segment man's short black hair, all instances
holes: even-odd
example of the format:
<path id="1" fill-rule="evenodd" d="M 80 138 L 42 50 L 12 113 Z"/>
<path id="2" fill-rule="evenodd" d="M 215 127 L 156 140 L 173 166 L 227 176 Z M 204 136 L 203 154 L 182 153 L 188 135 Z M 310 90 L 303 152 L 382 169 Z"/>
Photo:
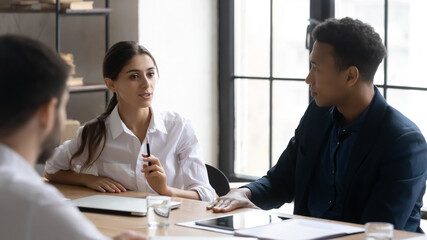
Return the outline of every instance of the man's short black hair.
<path id="1" fill-rule="evenodd" d="M 334 50 L 335 61 L 339 70 L 345 69 L 351 66 L 356 66 L 358 69 L 361 76 L 368 82 L 373 82 L 373 79 L 379 65 L 386 54 L 386 50 L 380 37 L 371 26 L 356 19 L 357 20 L 348 17 L 341 19 L 328 19 L 314 28 L 312 35 L 315 41 L 332 45 Z"/>
<path id="2" fill-rule="evenodd" d="M 41 43 L 23 36 L 9 35 L 4 35 L 0 37 L 0 136 L 7 136 L 26 123 L 39 107 L 54 98 L 57 98 L 59 102 L 66 87 L 66 81 L 69 75 L 69 66 L 60 58 L 58 54 Z"/>

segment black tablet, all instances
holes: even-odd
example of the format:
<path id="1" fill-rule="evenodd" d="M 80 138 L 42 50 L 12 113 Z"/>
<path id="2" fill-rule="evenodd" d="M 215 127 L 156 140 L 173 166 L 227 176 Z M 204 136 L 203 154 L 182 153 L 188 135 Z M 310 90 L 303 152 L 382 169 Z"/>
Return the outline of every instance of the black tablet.
<path id="1" fill-rule="evenodd" d="M 254 227 L 280 222 L 289 218 L 280 217 L 257 211 L 251 212 L 244 212 L 232 215 L 209 219 L 204 220 L 196 221 L 196 225 L 211 227 L 227 230 L 233 231 L 239 229 Z"/>

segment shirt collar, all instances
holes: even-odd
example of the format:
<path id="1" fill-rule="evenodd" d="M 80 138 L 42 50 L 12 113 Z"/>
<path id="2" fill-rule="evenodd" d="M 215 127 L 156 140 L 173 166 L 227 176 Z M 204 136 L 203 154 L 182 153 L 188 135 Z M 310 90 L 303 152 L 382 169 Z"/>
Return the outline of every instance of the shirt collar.
<path id="1" fill-rule="evenodd" d="M 118 105 L 115 106 L 115 107 L 108 118 L 108 128 L 110 129 L 112 136 L 113 139 L 115 139 L 123 132 L 127 132 L 125 133 L 131 134 L 131 132 L 124 123 L 121 119 L 119 114 L 118 111 Z M 155 111 L 151 106 L 150 108 L 150 112 L 151 110 L 152 115 L 149 126 L 147 132 L 152 133 L 156 131 L 157 130 L 163 133 L 167 134 L 167 131 L 163 121 L 160 113 Z"/>
<path id="2" fill-rule="evenodd" d="M 151 121 L 147 131 L 151 133 L 155 132 L 157 130 L 165 134 L 167 134 L 168 133 L 166 128 L 165 126 L 165 122 L 163 121 L 161 113 L 156 111 L 151 107 L 150 108 L 152 115 Z"/>
<path id="3" fill-rule="evenodd" d="M 349 125 L 342 127 L 341 127 L 339 123 L 341 118 L 343 117 L 342 115 L 334 105 L 333 112 L 333 121 L 338 127 L 339 125 L 339 129 L 344 129 L 347 131 L 355 132 L 359 130 L 361 127 L 366 118 L 368 112 L 372 104 L 373 100 L 372 100 L 368 106 L 364 111 L 358 118 L 357 120 Z M 375 91 L 373 99 L 375 99 L 375 95 L 377 94 L 377 91 Z"/>
<path id="4" fill-rule="evenodd" d="M 114 139 L 115 139 L 123 132 L 124 132 L 127 127 L 125 125 L 121 119 L 118 112 L 118 106 L 117 104 L 111 113 L 108 118 L 108 122 L 109 124 L 108 126 L 111 132 L 113 140 Z"/>

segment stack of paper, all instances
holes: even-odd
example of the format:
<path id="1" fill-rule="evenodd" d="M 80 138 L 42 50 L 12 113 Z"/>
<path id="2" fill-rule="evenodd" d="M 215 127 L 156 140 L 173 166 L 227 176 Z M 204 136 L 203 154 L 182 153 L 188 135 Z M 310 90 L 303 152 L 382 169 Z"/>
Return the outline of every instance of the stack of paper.
<path id="1" fill-rule="evenodd" d="M 260 217 L 255 217 L 258 216 L 269 215 L 273 219 L 276 215 L 263 211 L 252 211 L 250 212 L 245 212 L 213 218 L 189 222 L 177 223 L 177 225 L 188 227 L 201 229 L 229 234 L 234 234 L 235 236 L 274 240 L 279 239 L 289 239 L 293 240 L 306 239 L 327 239 L 363 232 L 365 228 L 359 227 L 355 227 L 344 224 L 313 220 L 294 218 L 282 218 L 285 219 L 279 222 L 275 221 L 265 224 L 259 221 Z M 223 223 L 227 223 L 231 215 L 233 217 L 232 223 L 234 231 L 229 229 L 225 230 Z M 252 221 L 259 223 L 253 227 L 240 227 L 244 225 L 237 223 L 248 223 Z M 250 226 L 251 224 L 246 225 Z"/>

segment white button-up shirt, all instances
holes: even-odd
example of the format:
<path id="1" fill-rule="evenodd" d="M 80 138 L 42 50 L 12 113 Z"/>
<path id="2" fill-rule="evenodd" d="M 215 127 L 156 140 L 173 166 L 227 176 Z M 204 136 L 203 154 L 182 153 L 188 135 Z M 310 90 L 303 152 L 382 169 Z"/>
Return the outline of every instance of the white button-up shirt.
<path id="1" fill-rule="evenodd" d="M 156 112 L 151 108 L 152 117 L 147 132 L 151 154 L 159 159 L 166 174 L 168 186 L 186 190 L 196 190 L 203 201 L 213 201 L 216 196 L 214 189 L 210 186 L 205 165 L 201 158 L 200 146 L 190 122 L 178 114 L 170 112 Z M 99 158 L 87 172 L 97 175 L 108 177 L 123 185 L 126 189 L 154 193 L 141 170 L 143 168 L 142 153 L 147 154 L 146 142 L 141 143 L 137 137 L 126 126 L 118 114 L 118 107 L 117 105 L 105 122 L 107 131 L 105 146 Z M 71 170 L 78 171 L 86 160 L 88 153 L 86 149 L 81 156 L 73 159 L 71 167 L 69 163 L 71 156 L 76 152 L 81 141 L 81 134 L 82 128 L 80 128 L 76 137 L 57 148 L 52 158 L 46 162 L 45 172 L 52 174 L 60 170 Z M 103 143 L 95 153 L 97 157 Z"/>
<path id="2" fill-rule="evenodd" d="M 30 165 L 21 156 L 6 145 L 0 144 L 0 239 L 18 239 L 22 240 L 29 239 L 35 240 L 78 239 L 108 239 L 97 230 L 95 226 L 80 213 L 77 208 L 65 199 L 62 194 L 57 191 L 57 189 L 43 182 L 40 177 Z"/>

